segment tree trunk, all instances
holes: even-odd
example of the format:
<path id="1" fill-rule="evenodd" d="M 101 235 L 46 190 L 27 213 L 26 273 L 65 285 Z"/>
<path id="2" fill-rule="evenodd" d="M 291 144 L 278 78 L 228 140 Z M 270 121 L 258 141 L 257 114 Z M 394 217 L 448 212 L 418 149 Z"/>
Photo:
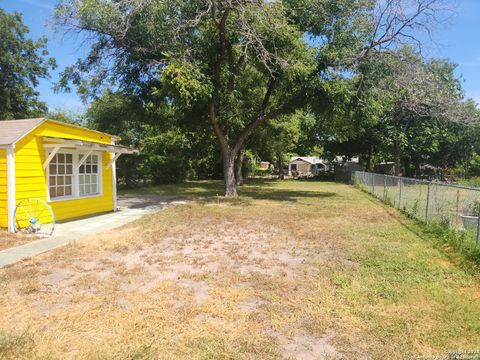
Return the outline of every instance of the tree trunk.
<path id="1" fill-rule="evenodd" d="M 401 167 L 401 151 L 400 146 L 397 139 L 397 141 L 395 143 L 395 175 L 398 176 L 402 175 L 404 176 L 406 174 L 402 174 Z"/>
<path id="2" fill-rule="evenodd" d="M 280 155 L 278 160 L 279 174 L 279 178 L 280 180 L 284 180 L 284 172 L 283 165 Z"/>
<path id="3" fill-rule="evenodd" d="M 370 147 L 368 153 L 368 170 L 369 172 L 373 172 L 374 168 L 373 159 L 373 149 L 374 148 Z"/>
<path id="4" fill-rule="evenodd" d="M 403 159 L 404 172 L 404 176 L 407 177 L 412 177 L 412 171 L 411 160 L 408 156 Z M 417 166 L 415 166 L 419 163 L 415 160 L 414 159 L 415 171 L 415 176 L 419 176 L 419 174 L 417 172 Z"/>
<path id="5" fill-rule="evenodd" d="M 225 184 L 225 197 L 236 197 L 237 195 L 235 172 L 235 156 L 232 151 L 229 149 L 225 151 L 222 151 L 223 161 L 224 182 Z"/>
<path id="6" fill-rule="evenodd" d="M 241 187 L 244 183 L 243 174 L 243 165 L 245 158 L 245 152 L 242 148 L 242 150 L 240 150 L 236 158 L 235 163 L 235 171 L 236 185 Z"/>

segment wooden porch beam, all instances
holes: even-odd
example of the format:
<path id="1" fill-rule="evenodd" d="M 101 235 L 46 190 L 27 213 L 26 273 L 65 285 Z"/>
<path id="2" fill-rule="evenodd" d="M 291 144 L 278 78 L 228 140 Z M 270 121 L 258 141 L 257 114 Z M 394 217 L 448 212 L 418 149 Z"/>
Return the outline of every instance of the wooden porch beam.
<path id="1" fill-rule="evenodd" d="M 57 154 L 61 147 L 57 145 L 58 146 L 55 146 L 43 164 L 43 169 L 45 170 L 50 162 L 56 154 Z"/>

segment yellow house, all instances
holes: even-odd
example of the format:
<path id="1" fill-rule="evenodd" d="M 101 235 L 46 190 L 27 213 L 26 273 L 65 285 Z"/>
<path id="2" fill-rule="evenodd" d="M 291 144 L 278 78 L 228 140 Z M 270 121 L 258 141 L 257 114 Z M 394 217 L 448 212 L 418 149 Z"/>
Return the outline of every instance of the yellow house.
<path id="1" fill-rule="evenodd" d="M 50 206 L 56 220 L 66 220 L 99 213 L 117 210 L 116 197 L 116 183 L 115 162 L 121 154 L 130 154 L 137 151 L 114 144 L 119 138 L 108 134 L 44 118 L 31 119 L 0 121 L 0 227 L 8 227 L 9 231 L 14 231 L 18 226 L 19 218 L 16 214 L 17 205 L 26 199 L 39 199 Z"/>

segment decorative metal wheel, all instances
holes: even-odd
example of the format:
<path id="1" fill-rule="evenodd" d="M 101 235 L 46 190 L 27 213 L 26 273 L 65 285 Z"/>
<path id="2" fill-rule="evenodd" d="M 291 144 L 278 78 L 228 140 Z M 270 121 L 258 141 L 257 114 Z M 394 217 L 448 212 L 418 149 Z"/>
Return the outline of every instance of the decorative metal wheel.
<path id="1" fill-rule="evenodd" d="M 55 218 L 51 207 L 44 201 L 38 198 L 28 198 L 20 201 L 17 205 L 14 214 L 14 220 L 15 232 L 22 232 L 43 237 L 47 237 L 52 235 L 55 227 Z"/>

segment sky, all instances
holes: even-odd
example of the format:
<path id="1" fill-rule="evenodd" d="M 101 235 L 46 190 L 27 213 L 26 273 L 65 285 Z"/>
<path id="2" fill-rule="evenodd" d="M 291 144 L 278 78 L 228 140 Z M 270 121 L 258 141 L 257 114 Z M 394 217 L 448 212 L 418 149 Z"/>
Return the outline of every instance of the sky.
<path id="1" fill-rule="evenodd" d="M 426 48 L 425 55 L 433 57 L 448 58 L 458 65 L 456 72 L 457 76 L 462 77 L 466 96 L 480 103 L 480 0 L 456 0 L 454 13 L 448 24 L 444 24 L 433 33 L 433 42 Z M 41 100 L 45 101 L 51 110 L 60 109 L 76 113 L 82 112 L 86 107 L 75 92 L 69 93 L 55 93 L 52 88 L 54 83 L 58 81 L 60 72 L 67 66 L 73 64 L 77 58 L 86 54 L 87 50 L 78 39 L 56 33 L 47 24 L 51 17 L 52 12 L 57 0 L 0 0 L 0 7 L 9 12 L 16 11 L 22 13 L 24 22 L 31 30 L 30 36 L 36 38 L 45 35 L 48 39 L 48 48 L 50 55 L 56 58 L 58 66 L 51 74 L 51 79 L 41 80 L 38 88 Z"/>

